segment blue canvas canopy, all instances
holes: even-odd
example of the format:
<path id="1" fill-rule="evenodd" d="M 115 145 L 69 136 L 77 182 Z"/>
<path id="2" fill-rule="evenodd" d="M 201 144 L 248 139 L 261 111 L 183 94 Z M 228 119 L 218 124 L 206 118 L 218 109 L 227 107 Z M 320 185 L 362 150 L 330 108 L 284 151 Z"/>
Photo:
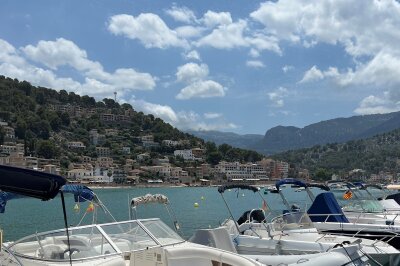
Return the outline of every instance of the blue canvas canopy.
<path id="1" fill-rule="evenodd" d="M 66 182 L 65 178 L 60 176 L 28 169 L 14 167 L 8 166 L 0 165 L 0 190 L 6 192 L 10 192 L 29 197 L 38 198 L 44 200 L 48 200 L 54 198 L 58 194 L 59 190 Z"/>
<path id="2" fill-rule="evenodd" d="M 74 197 L 75 202 L 84 202 L 88 200 L 91 201 L 96 197 L 95 193 L 89 188 L 87 186 L 74 184 L 66 184 L 68 185 L 64 185 L 61 190 L 65 193 L 71 193 L 75 196 Z"/>
<path id="3" fill-rule="evenodd" d="M 70 193 L 74 195 L 74 198 L 75 202 L 79 202 L 92 201 L 98 202 L 98 199 L 95 193 L 89 188 L 83 185 L 69 184 L 65 185 L 60 189 L 65 193 Z M 23 198 L 29 197 L 28 196 L 20 194 L 10 192 L 0 191 L 0 213 L 4 213 L 6 205 L 9 200 Z"/>
<path id="4" fill-rule="evenodd" d="M 278 191 L 279 191 L 280 186 L 284 185 L 285 184 L 292 184 L 297 186 L 306 188 L 306 184 L 303 182 L 299 180 L 291 178 L 288 178 L 284 179 L 277 181 L 275 185 Z"/>
<path id="5" fill-rule="evenodd" d="M 343 212 L 336 200 L 333 193 L 329 192 L 318 194 L 311 206 L 307 212 L 310 216 L 310 219 L 314 222 L 334 222 L 347 223 L 349 222 L 343 213 Z"/>

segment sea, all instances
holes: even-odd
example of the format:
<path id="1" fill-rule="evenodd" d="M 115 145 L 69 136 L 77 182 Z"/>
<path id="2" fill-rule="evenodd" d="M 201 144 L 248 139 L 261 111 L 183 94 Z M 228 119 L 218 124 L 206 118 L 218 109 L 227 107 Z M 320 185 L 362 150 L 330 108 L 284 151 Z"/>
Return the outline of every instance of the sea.
<path id="1" fill-rule="evenodd" d="M 261 188 L 260 193 L 255 193 L 249 190 L 237 189 L 226 190 L 221 196 L 216 187 L 168 187 L 134 188 L 103 188 L 93 189 L 109 212 L 105 212 L 96 206 L 94 211 L 88 210 L 89 202 L 75 204 L 73 195 L 66 195 L 67 223 L 71 226 L 129 220 L 132 214 L 138 218 L 159 218 L 172 227 L 174 219 L 179 223 L 181 235 L 187 239 L 199 228 L 213 228 L 219 226 L 224 220 L 233 216 L 236 220 L 247 210 L 262 208 L 264 199 L 268 206 L 267 217 L 271 219 L 281 214 L 286 208 L 280 195 L 268 192 Z M 30 198 L 23 198 L 8 201 L 4 213 L 0 213 L 0 227 L 3 231 L 3 242 L 14 241 L 28 235 L 51 230 L 65 228 L 61 199 L 59 196 L 49 201 L 42 201 Z M 170 204 L 170 212 L 163 205 L 154 203 L 140 206 L 132 213 L 129 206 L 131 198 L 142 196 L 148 194 L 162 194 L 168 197 Z M 295 204 L 304 209 L 312 203 L 305 191 L 299 191 L 294 188 L 289 187 L 282 192 L 290 204 Z"/>

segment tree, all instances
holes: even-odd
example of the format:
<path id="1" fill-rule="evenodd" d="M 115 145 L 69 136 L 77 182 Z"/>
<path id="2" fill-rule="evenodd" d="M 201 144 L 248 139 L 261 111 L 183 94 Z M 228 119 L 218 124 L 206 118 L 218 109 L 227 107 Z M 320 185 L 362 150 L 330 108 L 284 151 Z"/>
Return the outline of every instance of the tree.
<path id="1" fill-rule="evenodd" d="M 0 127 L 0 144 L 1 146 L 4 142 L 5 135 L 5 131 L 4 131 L 3 127 Z"/>
<path id="2" fill-rule="evenodd" d="M 37 154 L 39 157 L 43 157 L 47 159 L 52 159 L 56 157 L 58 152 L 56 147 L 54 143 L 52 141 L 46 140 L 42 140 L 44 141 L 39 141 L 37 145 L 37 151 L 36 149 Z"/>
<path id="3" fill-rule="evenodd" d="M 221 153 L 218 151 L 213 151 L 209 153 L 208 152 L 207 161 L 207 162 L 213 165 L 216 165 L 221 161 L 222 157 Z"/>

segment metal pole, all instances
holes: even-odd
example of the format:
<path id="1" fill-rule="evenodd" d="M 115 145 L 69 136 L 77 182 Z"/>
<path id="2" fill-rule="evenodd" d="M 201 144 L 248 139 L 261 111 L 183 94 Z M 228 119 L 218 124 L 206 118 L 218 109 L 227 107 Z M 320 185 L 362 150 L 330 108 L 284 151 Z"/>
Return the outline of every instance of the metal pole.
<path id="1" fill-rule="evenodd" d="M 236 222 L 234 217 L 224 197 L 222 193 L 221 192 L 221 196 L 225 204 L 232 219 L 237 229 L 239 234 L 240 234 L 239 226 L 238 226 L 237 222 Z"/>
<path id="2" fill-rule="evenodd" d="M 69 252 L 69 261 L 71 266 L 72 266 L 71 250 L 70 245 L 70 240 L 68 228 L 68 224 L 66 212 L 65 202 L 64 195 L 62 190 L 60 190 L 61 197 L 62 203 L 63 212 L 65 225 L 67 237 L 68 248 Z"/>

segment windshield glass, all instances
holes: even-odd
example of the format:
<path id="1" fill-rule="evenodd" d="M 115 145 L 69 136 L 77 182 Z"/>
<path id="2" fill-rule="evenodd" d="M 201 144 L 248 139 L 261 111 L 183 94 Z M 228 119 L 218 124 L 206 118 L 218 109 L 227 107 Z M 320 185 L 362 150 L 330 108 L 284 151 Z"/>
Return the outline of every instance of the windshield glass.
<path id="1" fill-rule="evenodd" d="M 356 200 L 358 201 L 353 201 L 347 202 L 347 203 L 343 208 L 344 211 L 359 212 L 383 212 L 384 208 L 379 201 L 371 200 Z"/>
<path id="2" fill-rule="evenodd" d="M 163 245 L 173 244 L 185 241 L 178 235 L 178 234 L 159 219 L 155 219 L 157 220 L 145 220 L 140 222 L 146 227 L 146 229 L 150 231 L 152 235 L 156 237 L 159 242 Z"/>
<path id="3" fill-rule="evenodd" d="M 69 260 L 70 253 L 72 259 L 81 259 L 99 256 L 109 254 L 117 254 L 117 252 L 99 231 L 96 227 L 92 227 L 78 228 L 69 230 L 70 238 L 69 236 L 70 250 L 68 247 L 68 243 L 66 231 L 53 232 L 30 236 L 19 241 L 10 246 L 10 250 L 16 254 L 45 260 Z"/>
<path id="4" fill-rule="evenodd" d="M 275 230 L 286 230 L 304 228 L 312 228 L 313 226 L 312 222 L 309 217 L 307 213 L 303 212 L 293 212 L 291 213 L 287 213 L 272 220 L 273 225 Z"/>
<path id="5" fill-rule="evenodd" d="M 135 220 L 130 222 L 113 224 L 101 226 L 101 227 L 107 234 L 116 246 L 123 252 L 135 250 L 145 249 L 149 247 L 157 246 L 158 245 L 139 225 Z"/>

